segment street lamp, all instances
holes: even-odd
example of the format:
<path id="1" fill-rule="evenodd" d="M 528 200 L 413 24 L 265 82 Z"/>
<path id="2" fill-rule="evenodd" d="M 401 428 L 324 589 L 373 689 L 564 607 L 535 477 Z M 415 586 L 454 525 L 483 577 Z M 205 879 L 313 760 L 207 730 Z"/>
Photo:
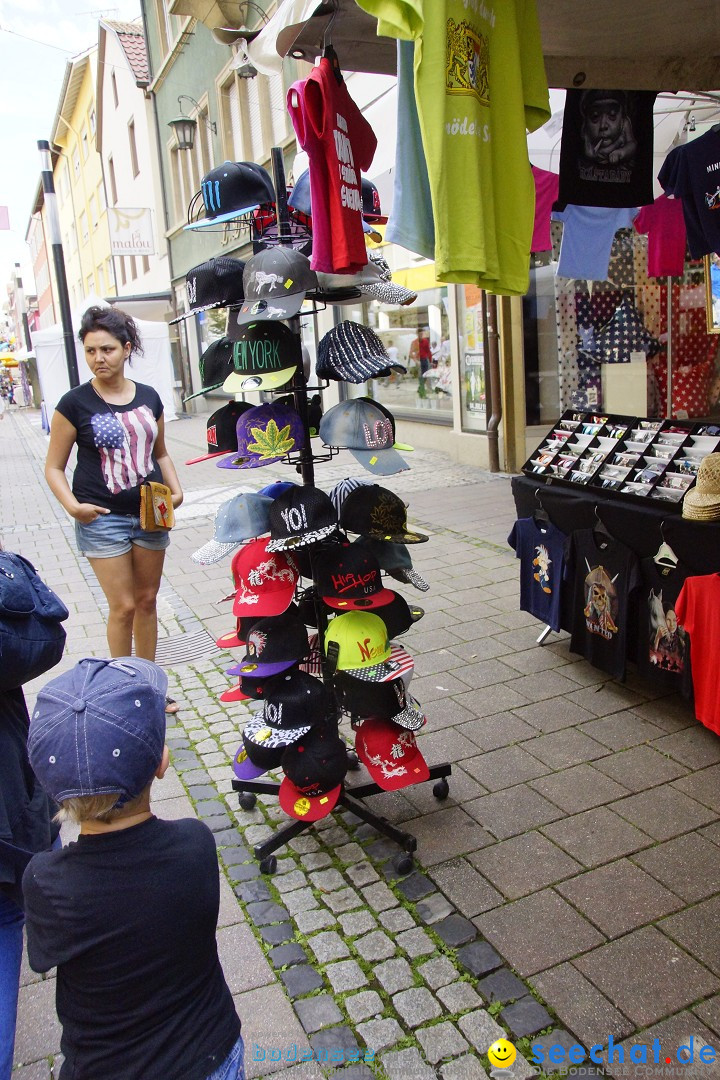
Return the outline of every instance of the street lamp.
<path id="1" fill-rule="evenodd" d="M 181 111 L 181 115 L 169 121 L 168 125 L 175 134 L 177 141 L 177 147 L 181 150 L 192 150 L 194 146 L 195 131 L 197 126 L 197 119 L 185 115 L 182 111 L 182 99 L 188 100 L 200 113 L 201 106 L 190 95 L 180 94 L 177 100 Z M 217 127 L 215 122 L 211 121 L 205 116 L 200 115 L 207 127 L 217 134 Z"/>

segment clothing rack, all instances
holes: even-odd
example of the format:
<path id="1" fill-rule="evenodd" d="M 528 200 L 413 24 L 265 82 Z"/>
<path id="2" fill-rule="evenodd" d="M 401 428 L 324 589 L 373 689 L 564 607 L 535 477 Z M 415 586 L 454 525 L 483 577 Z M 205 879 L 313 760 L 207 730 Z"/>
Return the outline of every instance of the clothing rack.
<path id="1" fill-rule="evenodd" d="M 384 789 L 373 782 L 359 784 L 346 789 L 344 781 L 342 791 L 336 805 L 344 807 L 379 833 L 398 844 L 402 850 L 393 860 L 393 866 L 399 874 L 409 874 L 413 868 L 413 854 L 417 847 L 417 840 L 413 835 L 396 827 L 385 818 L 369 809 L 361 800 L 382 793 Z M 314 459 L 309 432 L 307 393 L 307 381 L 301 365 L 297 367 L 290 388 L 304 431 L 304 445 L 295 466 L 302 477 L 303 486 L 314 486 Z M 273 874 L 277 867 L 276 850 L 313 826 L 315 822 L 298 820 L 281 827 L 268 839 L 254 846 L 253 851 L 263 873 Z M 292 243 L 287 200 L 285 171 L 282 149 L 275 146 L 272 150 L 273 181 L 275 186 L 279 243 Z M 280 783 L 269 780 L 246 780 L 232 779 L 232 788 L 239 793 L 239 806 L 245 810 L 254 809 L 258 794 L 278 795 Z M 447 762 L 430 767 L 428 780 L 434 780 L 433 793 L 438 800 L 445 800 L 449 794 L 448 777 L 451 773 L 451 765 Z M 339 725 L 342 715 L 334 694 L 332 665 L 323 656 L 322 679 L 334 705 L 327 722 Z M 326 612 L 321 598 L 315 590 L 314 605 L 321 654 L 328 623 Z M 359 761 L 354 751 L 348 750 L 348 761 L 350 772 L 359 769 Z M 287 322 L 293 333 L 300 337 L 300 316 L 296 315 Z M 309 551 L 312 576 L 315 583 L 315 552 Z M 284 386 L 280 392 L 288 392 Z"/>

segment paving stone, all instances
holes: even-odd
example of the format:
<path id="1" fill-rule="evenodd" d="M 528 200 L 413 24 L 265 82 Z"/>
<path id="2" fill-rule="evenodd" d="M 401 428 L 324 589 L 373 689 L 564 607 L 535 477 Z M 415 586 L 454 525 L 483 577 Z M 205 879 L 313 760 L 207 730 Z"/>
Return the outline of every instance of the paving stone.
<path id="1" fill-rule="evenodd" d="M 249 881 L 260 877 L 259 865 L 255 862 L 250 863 L 240 863 L 230 868 L 228 874 L 230 881 L 235 882 Z"/>
<path id="2" fill-rule="evenodd" d="M 720 897 L 715 896 L 664 920 L 658 924 L 658 928 L 675 940 L 691 954 L 709 967 L 715 974 L 720 974 Z"/>
<path id="3" fill-rule="evenodd" d="M 529 786 L 543 795 L 569 814 L 579 813 L 597 806 L 603 805 L 628 794 L 628 789 L 588 764 L 581 764 L 532 781 Z"/>
<path id="4" fill-rule="evenodd" d="M 289 941 L 293 938 L 294 930 L 291 923 L 286 922 L 271 925 L 267 925 L 260 927 L 260 932 L 263 939 L 268 945 L 275 946 Z"/>
<path id="5" fill-rule="evenodd" d="M 384 882 L 379 881 L 366 887 L 361 890 L 366 902 L 370 908 L 376 912 L 380 912 L 400 905 L 397 898 L 394 894 Z"/>
<path id="6" fill-rule="evenodd" d="M 698 770 L 720 762 L 720 747 L 716 734 L 699 723 L 682 731 L 667 735 L 656 740 L 653 744 L 660 752 L 668 755 L 689 768 Z"/>
<path id="7" fill-rule="evenodd" d="M 217 790 L 214 785 L 208 784 L 201 784 L 188 787 L 188 793 L 190 797 L 194 802 L 198 803 L 202 800 L 212 799 L 216 799 L 217 794 Z"/>
<path id="8" fill-rule="evenodd" d="M 296 964 L 307 962 L 307 956 L 303 948 L 298 943 L 289 943 L 280 945 L 274 948 L 269 952 L 268 957 L 270 961 L 275 968 L 279 968 L 293 966 Z"/>
<path id="9" fill-rule="evenodd" d="M 567 768 L 605 756 L 608 752 L 607 747 L 576 728 L 554 733 L 541 735 L 522 744 L 524 748 L 554 770 Z"/>
<path id="10" fill-rule="evenodd" d="M 317 827 L 321 835 L 324 844 L 333 849 L 349 842 L 350 838 L 346 830 L 340 826 L 334 823 L 334 819 L 329 818 L 317 822 Z"/>
<path id="11" fill-rule="evenodd" d="M 625 821 L 607 807 L 600 807 L 545 826 L 542 832 L 588 868 L 594 867 L 639 850 L 652 844 L 651 838 Z"/>
<path id="12" fill-rule="evenodd" d="M 520 784 L 544 775 L 549 771 L 548 767 L 520 746 L 508 746 L 482 755 L 464 762 L 464 768 L 484 786 L 490 791 L 494 791 Z"/>
<path id="13" fill-rule="evenodd" d="M 458 948 L 477 937 L 477 930 L 473 923 L 458 914 L 451 914 L 446 918 L 434 924 L 433 928 L 435 933 L 451 948 Z"/>
<path id="14" fill-rule="evenodd" d="M 498 968 L 502 965 L 502 959 L 491 945 L 485 941 L 474 941 L 458 950 L 457 959 L 460 964 L 473 975 L 478 977 Z"/>
<path id="15" fill-rule="evenodd" d="M 478 1009 L 459 1018 L 457 1022 L 459 1027 L 472 1046 L 482 1053 L 498 1038 L 506 1038 L 506 1033 L 484 1009 Z"/>
<path id="16" fill-rule="evenodd" d="M 405 821 L 403 827 L 417 838 L 418 850 L 422 852 L 422 861 L 425 868 L 445 862 L 450 858 L 464 855 L 492 843 L 492 837 L 468 814 L 459 806 L 452 806 Z M 467 761 L 463 768 L 467 768 Z"/>
<path id="17" fill-rule="evenodd" d="M 720 985 L 716 977 L 698 964 L 654 927 L 646 927 L 623 937 L 577 959 L 574 965 L 585 975 L 631 1020 L 639 1027 L 647 1026 L 716 991 Z"/>
<path id="18" fill-rule="evenodd" d="M 310 887 L 303 887 L 283 894 L 283 902 L 291 916 L 295 916 L 300 912 L 304 912 L 318 907 L 319 902 Z"/>
<path id="19" fill-rule="evenodd" d="M 568 1067 L 568 1050 L 579 1045 L 576 1039 L 567 1032 L 557 1028 L 542 1040 L 543 1047 L 558 1046 L 562 1047 L 565 1052 L 563 1061 L 554 1063 L 549 1060 L 547 1049 L 545 1049 L 542 1067 L 545 1074 L 552 1075 L 557 1072 L 564 1076 Z M 593 1066 L 588 1066 L 581 1071 L 580 1075 L 594 1075 L 601 1076 L 600 1070 L 588 1073 L 587 1069 Z M 578 1061 L 577 1066 L 588 1060 L 584 1054 Z M 574 1053 L 574 1057 L 580 1057 L 577 1049 Z M 581 1046 L 580 1054 L 585 1048 Z"/>
<path id="20" fill-rule="evenodd" d="M 333 914 L 325 908 L 318 908 L 308 911 L 300 911 L 295 916 L 295 922 L 299 931 L 305 934 L 335 925 L 337 921 Z"/>
<path id="21" fill-rule="evenodd" d="M 380 913 L 378 917 L 380 922 L 385 929 L 393 933 L 398 933 L 405 930 L 413 928 L 415 925 L 414 919 L 408 910 L 403 908 L 398 908 Z"/>
<path id="22" fill-rule="evenodd" d="M 233 890 L 236 896 L 247 903 L 254 901 L 271 901 L 272 897 L 269 889 L 266 883 L 260 878 L 254 878 L 237 884 Z"/>
<path id="23" fill-rule="evenodd" d="M 432 893 L 436 891 L 435 885 L 424 875 L 416 871 L 398 882 L 397 888 L 407 900 L 413 902 L 428 896 Z"/>
<path id="24" fill-rule="evenodd" d="M 346 882 L 342 874 L 334 868 L 327 870 L 320 870 L 309 874 L 309 879 L 312 885 L 321 892 L 331 892 L 346 887 Z"/>
<path id="25" fill-rule="evenodd" d="M 414 987 L 392 995 L 393 1006 L 408 1027 L 415 1028 L 424 1023 L 441 1015 L 442 1010 L 438 1002 L 427 989 Z"/>
<path id="26" fill-rule="evenodd" d="M 352 1031 L 345 1024 L 337 1027 L 327 1028 L 313 1035 L 310 1039 L 310 1044 L 314 1051 L 315 1057 L 319 1062 L 342 1062 L 348 1059 L 351 1054 L 359 1049 L 358 1043 Z"/>
<path id="27" fill-rule="evenodd" d="M 557 891 L 585 915 L 608 937 L 613 938 L 676 911 L 682 906 L 682 902 L 657 881 L 628 860 L 623 859 L 577 877 L 557 886 Z"/>
<path id="28" fill-rule="evenodd" d="M 357 1023 L 375 1016 L 384 1011 L 384 1004 L 377 992 L 370 990 L 347 996 L 344 1001 L 345 1008 L 353 1021 Z"/>
<path id="29" fill-rule="evenodd" d="M 720 891 L 720 861 L 716 847 L 701 835 L 691 833 L 639 852 L 633 856 L 633 861 L 688 903 L 700 900 Z"/>
<path id="30" fill-rule="evenodd" d="M 376 928 L 377 922 L 371 913 L 366 910 L 362 909 L 341 915 L 338 920 L 342 928 L 343 932 L 346 936 L 356 936 L 367 932 Z"/>
<path id="31" fill-rule="evenodd" d="M 368 962 L 373 962 L 387 959 L 395 954 L 396 947 L 393 941 L 381 930 L 376 930 L 355 940 L 354 947 L 362 958 Z"/>
<path id="32" fill-rule="evenodd" d="M 321 995 L 301 1000 L 294 1003 L 294 1008 L 305 1031 L 310 1034 L 332 1025 L 339 1023 L 343 1018 L 340 1010 L 330 994 Z"/>
<path id="33" fill-rule="evenodd" d="M 618 751 L 656 739 L 665 734 L 664 729 L 642 718 L 634 710 L 589 721 L 578 729 L 613 751 Z"/>
<path id="34" fill-rule="evenodd" d="M 632 1032 L 633 1026 L 629 1021 L 573 964 L 563 963 L 530 979 L 530 984 L 543 998 L 565 1025 L 582 1037 L 583 1045 L 606 1044 L 611 1034 L 616 1042 Z"/>
<path id="35" fill-rule="evenodd" d="M 386 1053 L 381 1057 L 381 1062 L 387 1076 L 388 1080 L 436 1080 L 435 1070 L 425 1062 L 416 1048 L 411 1048 L 405 1050 Z"/>
<path id="36" fill-rule="evenodd" d="M 303 871 L 297 869 L 285 874 L 278 878 L 273 875 L 273 883 L 278 892 L 283 894 L 297 890 L 307 886 L 307 877 Z"/>
<path id="37" fill-rule="evenodd" d="M 675 1064 L 674 1075 L 678 1077 L 692 1076 L 700 1080 L 718 1080 L 718 1061 L 716 1056 L 714 1064 L 701 1065 L 698 1060 L 698 1050 L 703 1045 L 711 1045 L 717 1050 L 717 1045 L 711 1032 L 703 1026 L 693 1014 L 687 1011 L 682 1011 L 628 1039 L 621 1045 L 624 1056 L 625 1067 L 618 1063 L 619 1052 L 614 1055 L 613 1063 L 606 1066 L 606 1072 L 610 1075 L 616 1077 L 627 1075 L 627 1064 L 632 1046 L 639 1043 L 651 1046 L 656 1038 L 664 1051 L 669 1049 L 674 1059 L 678 1049 L 689 1044 L 690 1038 L 694 1038 L 695 1054 L 695 1064 L 689 1068 L 685 1065 Z"/>
<path id="38" fill-rule="evenodd" d="M 463 1053 L 469 1049 L 468 1043 L 455 1026 L 449 1022 L 445 1022 L 426 1028 L 416 1030 L 416 1036 L 422 1047 L 425 1056 L 430 1063 L 435 1064 L 444 1059 L 455 1057 Z"/>
<path id="39" fill-rule="evenodd" d="M 482 1067 L 476 1058 L 469 1055 L 465 1055 L 450 1062 L 442 1066 L 440 1070 L 440 1077 L 444 1080 L 488 1080 L 488 1075 Z"/>
<path id="40" fill-rule="evenodd" d="M 280 977 L 291 999 L 304 996 L 324 986 L 322 976 L 308 964 L 301 964 L 280 973 Z"/>
<path id="41" fill-rule="evenodd" d="M 583 866 L 539 832 L 532 832 L 525 835 L 509 839 L 470 855 L 469 859 L 509 899 L 516 899 L 538 890 L 581 871 Z"/>
<path id="42" fill-rule="evenodd" d="M 716 819 L 716 813 L 670 785 L 666 785 L 621 800 L 612 804 L 611 809 L 658 841 L 664 841 L 708 824 Z"/>
<path id="43" fill-rule="evenodd" d="M 395 1019 L 385 1019 L 371 1020 L 357 1024 L 357 1031 L 369 1049 L 379 1052 L 393 1046 L 404 1037 L 404 1032 Z"/>
<path id="44" fill-rule="evenodd" d="M 320 850 L 320 845 L 315 837 L 310 834 L 304 834 L 293 838 L 289 842 L 289 846 L 295 851 L 300 854 L 304 854 Z"/>
<path id="45" fill-rule="evenodd" d="M 401 958 L 394 958 L 386 961 L 378 965 L 374 970 L 374 976 L 388 994 L 393 995 L 399 991 L 407 989 L 413 985 L 414 979 L 412 970 L 408 962 Z"/>
<path id="46" fill-rule="evenodd" d="M 505 1003 L 522 998 L 527 992 L 525 985 L 508 968 L 502 968 L 478 982 L 478 989 L 487 1002 L 491 1003 L 497 1001 Z"/>
<path id="47" fill-rule="evenodd" d="M 649 746 L 640 746 L 613 754 L 595 762 L 594 767 L 621 784 L 630 791 L 637 792 L 666 783 L 686 775 L 687 769 L 657 751 Z"/>
<path id="48" fill-rule="evenodd" d="M 547 889 L 478 917 L 476 922 L 482 934 L 493 944 L 520 976 L 528 976 L 603 943 L 604 939 L 593 926 L 552 890 Z"/>
<path id="49" fill-rule="evenodd" d="M 720 1035 L 720 995 L 715 996 L 692 1009 L 694 1013 L 717 1034 Z"/>
<path id="50" fill-rule="evenodd" d="M 366 859 L 366 854 L 363 848 L 355 842 L 351 842 L 335 848 L 335 856 L 342 862 L 347 865 L 359 863 Z"/>
<path id="51" fill-rule="evenodd" d="M 332 986 L 336 993 L 357 989 L 367 984 L 367 978 L 358 964 L 355 960 L 344 960 L 326 967 L 325 972 Z"/>
<path id="52" fill-rule="evenodd" d="M 520 784 L 514 787 L 487 795 L 465 804 L 465 809 L 486 829 L 500 841 L 557 819 L 563 815 L 559 808 L 527 784 Z"/>
<path id="53" fill-rule="evenodd" d="M 552 1025 L 552 1018 L 544 1007 L 533 996 L 527 995 L 512 1004 L 507 1006 L 500 1012 L 500 1016 L 503 1021 L 510 1029 L 515 1038 L 521 1038 L 533 1035 L 545 1028 Z"/>
<path id="54" fill-rule="evenodd" d="M 455 859 L 435 867 L 431 871 L 431 876 L 440 889 L 462 914 L 470 918 L 501 904 L 504 897 L 465 859 Z M 493 850 L 491 847 L 482 850 Z"/>
<path id="55" fill-rule="evenodd" d="M 423 979 L 431 989 L 435 990 L 452 982 L 457 977 L 457 970 L 455 965 L 445 956 L 441 956 L 425 962 L 419 966 L 418 970 Z"/>
<path id="56" fill-rule="evenodd" d="M 349 956 L 349 949 L 338 933 L 334 931 L 328 931 L 314 935 L 308 939 L 308 943 L 318 963 L 322 964 L 345 957 Z"/>
<path id="57" fill-rule="evenodd" d="M 367 846 L 367 854 L 378 863 L 391 858 L 398 854 L 399 849 L 397 843 L 384 836 L 379 839 L 375 840 Z M 372 828 L 370 825 L 366 827 Z M 357 833 L 360 833 L 360 828 Z"/>
<path id="58" fill-rule="evenodd" d="M 323 868 L 329 866 L 332 861 L 331 856 L 324 852 L 310 852 L 312 853 L 302 855 L 300 860 L 304 868 L 309 871 Z"/>
<path id="59" fill-rule="evenodd" d="M 479 1008 L 483 1003 L 480 997 L 469 983 L 464 981 L 457 981 L 438 989 L 437 994 L 449 1013 L 460 1013 L 467 1010 Z"/>
<path id="60" fill-rule="evenodd" d="M 364 886 L 379 880 L 379 876 L 372 865 L 367 862 L 359 862 L 348 867 L 345 872 L 347 876 L 357 888 Z"/>
<path id="61" fill-rule="evenodd" d="M 253 858 L 252 854 L 247 847 L 240 842 L 240 834 L 236 833 L 239 842 L 231 847 L 224 848 L 222 854 L 222 861 L 228 866 L 245 863 Z"/>
<path id="62" fill-rule="evenodd" d="M 348 911 L 363 904 L 359 894 L 349 886 L 330 893 L 324 894 L 323 898 L 324 902 L 331 910 L 337 914 Z"/>
<path id="63" fill-rule="evenodd" d="M 251 903 L 247 905 L 247 913 L 250 919 L 259 927 L 268 925 L 272 923 L 279 923 L 288 920 L 288 911 L 285 907 L 273 902 L 261 901 L 256 903 Z"/>
<path id="64" fill-rule="evenodd" d="M 397 943 L 412 959 L 422 955 L 427 955 L 435 951 L 435 945 L 427 933 L 421 927 L 416 927 L 399 933 L 396 938 Z"/>
<path id="65" fill-rule="evenodd" d="M 421 901 L 416 906 L 416 913 L 419 919 L 430 925 L 436 923 L 454 913 L 454 909 L 445 896 L 438 892 L 435 892 Z"/>
<path id="66" fill-rule="evenodd" d="M 474 742 L 486 753 L 514 743 L 518 743 L 537 735 L 537 729 L 533 727 L 512 713 L 502 713 L 495 715 L 472 720 L 460 726 L 460 731 Z M 535 652 L 542 653 L 541 649 Z"/>

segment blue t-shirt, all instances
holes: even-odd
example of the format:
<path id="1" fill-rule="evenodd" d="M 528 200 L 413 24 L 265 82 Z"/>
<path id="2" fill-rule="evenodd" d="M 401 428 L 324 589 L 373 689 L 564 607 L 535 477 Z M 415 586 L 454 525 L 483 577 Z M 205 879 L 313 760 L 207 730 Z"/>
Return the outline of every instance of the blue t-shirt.
<path id="1" fill-rule="evenodd" d="M 520 607 L 556 631 L 560 631 L 560 593 L 564 567 L 564 559 L 567 537 L 550 522 L 537 523 L 533 517 L 517 519 L 508 539 L 509 545 L 515 550 L 517 558 L 521 560 L 521 578 Z"/>
<path id="2" fill-rule="evenodd" d="M 618 229 L 630 227 L 638 212 L 637 208 L 610 208 L 568 204 L 563 210 L 553 212 L 552 219 L 564 222 L 557 274 L 562 277 L 600 281 L 608 280 L 610 255 L 614 236 Z"/>
<path id="3" fill-rule="evenodd" d="M 698 138 L 684 145 L 676 147 L 667 157 L 658 175 L 659 182 L 668 195 L 681 197 L 690 253 L 694 259 L 713 252 L 720 252 L 720 133 L 710 130 Z"/>

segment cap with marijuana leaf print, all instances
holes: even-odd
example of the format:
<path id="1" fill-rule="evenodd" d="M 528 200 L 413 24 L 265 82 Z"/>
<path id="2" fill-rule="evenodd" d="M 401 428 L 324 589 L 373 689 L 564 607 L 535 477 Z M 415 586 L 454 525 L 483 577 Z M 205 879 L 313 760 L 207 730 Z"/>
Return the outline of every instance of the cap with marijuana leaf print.
<path id="1" fill-rule="evenodd" d="M 275 403 L 268 403 L 250 409 L 239 418 L 236 429 L 238 447 L 237 452 L 217 462 L 217 467 L 231 469 L 250 469 L 278 462 L 291 452 L 301 450 L 304 445 L 304 434 L 301 420 L 297 412 L 289 406 Z"/>

